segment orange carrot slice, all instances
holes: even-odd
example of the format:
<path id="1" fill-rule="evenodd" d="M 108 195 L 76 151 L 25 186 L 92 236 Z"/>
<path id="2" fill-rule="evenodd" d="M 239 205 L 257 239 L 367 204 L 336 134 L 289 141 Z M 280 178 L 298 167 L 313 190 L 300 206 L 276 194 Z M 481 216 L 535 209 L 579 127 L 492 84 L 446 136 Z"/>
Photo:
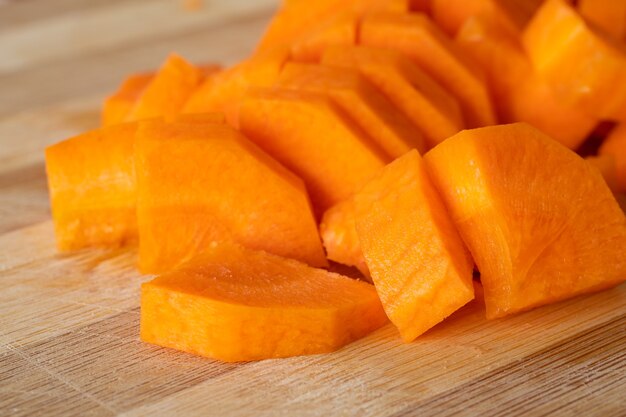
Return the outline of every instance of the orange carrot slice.
<path id="1" fill-rule="evenodd" d="M 177 115 L 191 94 L 200 84 L 205 77 L 206 71 L 189 63 L 179 56 L 172 54 L 155 75 L 136 102 L 133 108 L 127 116 L 126 120 L 131 121 L 159 117 L 171 118 Z"/>
<path id="2" fill-rule="evenodd" d="M 402 113 L 397 110 L 382 93 L 357 71 L 352 69 L 310 64 L 290 63 L 285 66 L 277 83 L 281 87 L 291 88 L 325 94 L 329 97 L 359 126 L 368 133 L 375 143 L 393 159 L 398 157 L 415 148 L 423 151 L 424 147 L 422 135 L 415 125 Z"/>
<path id="3" fill-rule="evenodd" d="M 626 119 L 626 48 L 588 24 L 566 0 L 546 0 L 526 28 L 523 35 L 523 44 L 538 74 L 549 82 L 555 94 L 564 104 L 582 108 L 588 113 L 602 119 Z"/>
<path id="4" fill-rule="evenodd" d="M 585 158 L 587 162 L 596 168 L 600 173 L 611 190 L 616 193 L 620 191 L 620 189 L 617 174 L 616 158 L 611 154 L 605 154 L 603 155 L 589 156 Z"/>
<path id="5" fill-rule="evenodd" d="M 480 271 L 488 318 L 500 317 L 578 295 L 605 289 L 618 284 L 626 279 L 626 218 L 599 172 L 581 157 L 527 124 L 519 123 L 463 131 L 434 148 L 424 158 L 428 169 Z"/>
<path id="6" fill-rule="evenodd" d="M 468 19 L 480 15 L 489 17 L 489 19 L 501 25 L 510 33 L 519 33 L 529 21 L 536 10 L 539 6 L 542 0 L 532 0 L 534 1 L 523 0 L 432 0 L 432 10 L 431 14 L 435 22 L 447 33 L 452 36 L 455 36 L 459 30 Z"/>
<path id="7" fill-rule="evenodd" d="M 143 341 L 229 362 L 258 360 L 330 352 L 364 336 L 385 324 L 387 320 L 374 289 L 371 285 L 260 251 L 248 250 L 234 244 L 211 244 L 205 252 L 179 268 L 142 285 L 140 334 Z"/>
<path id="8" fill-rule="evenodd" d="M 123 122 L 134 106 L 136 101 L 144 91 L 147 85 L 153 80 L 154 72 L 129 75 L 123 82 L 115 93 L 105 99 L 101 114 L 102 126 L 109 126 Z"/>
<path id="9" fill-rule="evenodd" d="M 418 14 L 398 14 L 386 13 L 366 16 L 362 21 L 359 42 L 364 45 L 394 49 L 405 54 L 434 79 L 438 82 L 457 98 L 464 114 L 466 124 L 470 127 L 482 126 L 495 124 L 495 116 L 487 89 L 483 80 L 483 76 L 464 55 L 463 51 L 424 15 Z"/>
<path id="10" fill-rule="evenodd" d="M 322 63 L 326 65 L 337 66 L 356 69 L 383 93 L 401 111 L 420 129 L 424 136 L 427 148 L 432 147 L 463 128 L 462 115 L 457 100 L 434 80 L 402 54 L 393 50 L 360 46 L 345 47 L 341 46 L 327 48 L 322 58 Z"/>
<path id="11" fill-rule="evenodd" d="M 135 148 L 135 157 L 137 177 L 137 211 L 140 241 L 139 250 L 139 267 L 144 272 L 161 272 L 174 268 L 202 251 L 213 241 L 237 242 L 246 246 L 297 259 L 315 266 L 327 265 L 308 197 L 303 182 L 229 126 L 218 123 L 200 123 L 147 121 L 142 123 L 137 133 Z"/>
<path id="12" fill-rule="evenodd" d="M 270 86 L 274 84 L 280 73 L 282 67 L 290 57 L 289 52 L 287 48 L 277 47 L 258 54 L 212 77 L 206 79 L 202 84 L 189 98 L 184 105 L 182 112 L 187 113 L 220 112 L 224 113 L 228 122 L 233 126 L 238 126 L 238 117 L 239 103 L 249 88 L 256 87 Z"/>
<path id="13" fill-rule="evenodd" d="M 619 40 L 626 41 L 626 2 L 613 0 L 580 0 L 577 7 L 581 15 L 589 21 L 596 25 Z"/>
<path id="14" fill-rule="evenodd" d="M 457 35 L 456 41 L 479 63 L 487 76 L 487 82 L 490 87 L 500 122 L 508 123 L 520 121 L 531 124 L 571 149 L 577 149 L 592 131 L 598 122 L 597 118 L 588 115 L 580 109 L 566 105 L 556 98 L 549 84 L 536 73 L 524 51 L 518 36 L 511 36 L 504 27 L 497 22 L 483 16 L 477 16 L 468 20 Z"/>
<path id="15" fill-rule="evenodd" d="M 125 123 L 90 131 L 46 148 L 46 166 L 52 213 L 59 250 L 73 250 L 91 246 L 117 246 L 136 241 L 137 235 L 137 224 L 135 211 L 136 191 L 133 157 L 134 136 L 137 128 L 136 123 Z"/>
<path id="16" fill-rule="evenodd" d="M 292 91 L 277 89 L 251 91 L 242 104 L 240 110 L 240 128 L 243 133 L 288 168 L 304 179 L 315 207 L 320 214 L 329 207 L 349 197 L 391 159 L 372 142 L 369 137 L 351 121 L 347 119 L 336 105 L 323 95 L 301 91 Z"/>
<path id="17" fill-rule="evenodd" d="M 617 190 L 621 192 L 626 192 L 626 123 L 622 123 L 615 128 L 604 141 L 599 150 L 600 155 L 607 156 L 611 156 L 614 158 L 616 174 Z"/>
<path id="18" fill-rule="evenodd" d="M 473 263 L 442 202 L 428 176 L 418 152 L 414 150 L 390 164 L 354 196 L 356 230 L 371 276 L 388 317 L 398 329 L 404 341 L 409 342 L 444 319 L 473 298 L 472 272 Z"/>
<path id="19" fill-rule="evenodd" d="M 328 259 L 346 265 L 355 267 L 369 280 L 371 280 L 370 274 L 363 255 L 356 229 L 355 218 L 355 209 L 353 199 L 348 199 L 329 208 L 324 214 L 320 223 L 320 233 Z"/>

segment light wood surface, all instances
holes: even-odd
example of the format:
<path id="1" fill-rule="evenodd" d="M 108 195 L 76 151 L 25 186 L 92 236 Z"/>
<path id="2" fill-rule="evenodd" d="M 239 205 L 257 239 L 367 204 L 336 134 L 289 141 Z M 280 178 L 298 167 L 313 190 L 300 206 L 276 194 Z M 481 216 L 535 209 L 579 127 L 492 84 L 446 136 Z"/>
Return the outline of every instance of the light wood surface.
<path id="1" fill-rule="evenodd" d="M 539 309 L 507 319 L 486 322 L 481 304 L 475 301 L 413 343 L 403 345 L 391 325 L 333 354 L 240 364 L 225 364 L 141 343 L 138 339 L 139 285 L 148 278 L 135 272 L 133 249 L 89 251 L 61 255 L 55 252 L 43 166 L 43 148 L 48 144 L 97 125 L 99 100 L 128 72 L 156 67 L 169 51 L 177 51 L 195 61 L 234 62 L 248 54 L 275 6 L 275 0 L 204 0 L 204 8 L 194 14 L 182 9 L 176 0 L 6 0 L 0 3 L 0 284 L 0 416 L 148 416 L 418 416 L 626 416 L 626 286 Z"/>

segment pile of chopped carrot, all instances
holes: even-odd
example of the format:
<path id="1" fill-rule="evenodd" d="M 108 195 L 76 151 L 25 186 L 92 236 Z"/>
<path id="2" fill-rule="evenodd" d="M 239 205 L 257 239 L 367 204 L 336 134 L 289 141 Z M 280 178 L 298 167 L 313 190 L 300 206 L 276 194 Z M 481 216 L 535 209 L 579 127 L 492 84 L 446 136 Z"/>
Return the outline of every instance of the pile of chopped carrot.
<path id="1" fill-rule="evenodd" d="M 334 351 L 390 322 L 409 343 L 474 299 L 474 288 L 482 285 L 487 319 L 498 318 L 614 286 L 626 280 L 626 217 L 618 202 L 626 192 L 626 6 L 613 0 L 582 0 L 575 6 L 565 0 L 324 0 L 311 2 L 284 0 L 253 55 L 230 68 L 192 64 L 174 54 L 157 71 L 130 75 L 103 104 L 102 127 L 56 144 L 45 151 L 54 226 L 60 251 L 138 244 L 139 271 L 160 275 L 141 287 L 141 337 L 144 341 L 226 361 L 245 361 Z M 352 268 L 359 279 L 328 272 L 336 262 Z"/>

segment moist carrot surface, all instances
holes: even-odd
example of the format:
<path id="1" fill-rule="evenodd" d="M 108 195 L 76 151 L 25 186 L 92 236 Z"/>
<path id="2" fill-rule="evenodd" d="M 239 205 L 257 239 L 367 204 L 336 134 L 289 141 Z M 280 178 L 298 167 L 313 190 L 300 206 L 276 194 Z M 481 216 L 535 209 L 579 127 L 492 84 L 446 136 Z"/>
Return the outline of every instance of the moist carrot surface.
<path id="1" fill-rule="evenodd" d="M 346 47 L 342 46 L 334 46 L 326 49 L 322 59 L 322 64 L 356 69 L 385 95 L 391 103 L 410 119 L 423 135 L 426 147 L 430 148 L 463 128 L 464 124 L 460 108 L 457 100 L 434 80 L 400 52 L 388 49 L 359 46 Z"/>
<path id="2" fill-rule="evenodd" d="M 144 89 L 126 118 L 127 121 L 139 120 L 156 117 L 163 117 L 170 118 L 176 116 L 180 111 L 190 95 L 200 84 L 205 77 L 206 70 L 196 67 L 177 55 L 172 53 Z"/>
<path id="3" fill-rule="evenodd" d="M 238 111 L 240 102 L 248 89 L 255 87 L 263 87 L 273 85 L 277 78 L 282 67 L 289 58 L 289 49 L 282 47 L 276 47 L 257 54 L 211 77 L 206 78 L 202 83 L 188 98 L 182 108 L 182 113 L 221 112 L 225 114 L 227 121 L 233 126 L 238 126 Z"/>
<path id="4" fill-rule="evenodd" d="M 134 138 L 137 127 L 137 123 L 126 123 L 90 131 L 48 147 L 45 153 L 49 193 L 57 243 L 60 250 L 73 250 L 93 246 L 119 246 L 137 240 L 137 225 L 135 211 L 136 189 L 133 156 Z"/>
<path id="5" fill-rule="evenodd" d="M 605 156 L 610 156 L 614 159 L 617 188 L 621 193 L 626 193 L 626 123 L 622 123 L 615 128 L 604 141 L 599 150 L 600 155 Z"/>
<path id="6" fill-rule="evenodd" d="M 353 69 L 311 64 L 289 63 L 283 70 L 278 80 L 277 85 L 284 87 L 327 95 L 357 125 L 370 136 L 374 143 L 385 152 L 390 158 L 394 159 L 413 149 L 424 150 L 423 136 L 416 126 L 387 99 L 379 90 L 357 71 Z"/>
<path id="7" fill-rule="evenodd" d="M 200 253 L 211 241 L 224 241 L 237 242 L 250 247 L 297 259 L 315 266 L 327 265 L 308 197 L 302 181 L 262 151 L 238 132 L 223 124 L 148 121 L 142 123 L 137 133 L 135 155 L 138 190 L 137 211 L 140 241 L 139 248 L 139 266 L 142 271 L 153 273 L 168 271 Z"/>
<path id="8" fill-rule="evenodd" d="M 134 106 L 137 100 L 154 77 L 154 73 L 142 73 L 130 75 L 126 78 L 114 94 L 106 98 L 103 104 L 101 118 L 101 122 L 102 126 L 109 126 L 123 122 Z"/>
<path id="9" fill-rule="evenodd" d="M 201 255 L 177 269 L 142 285 L 141 298 L 141 339 L 147 342 L 229 362 L 257 360 L 330 352 L 364 336 L 385 324 L 387 319 L 372 285 L 260 251 L 248 250 L 236 244 L 210 244 Z"/>
<path id="10" fill-rule="evenodd" d="M 354 196 L 356 229 L 361 247 L 373 281 L 386 312 L 391 321 L 398 329 L 404 341 L 408 343 L 444 319 L 473 298 L 472 274 L 473 262 L 426 171 L 422 160 L 417 151 L 413 150 L 387 166 Z"/>
<path id="11" fill-rule="evenodd" d="M 342 264 L 356 267 L 369 281 L 371 278 L 361 247 L 356 229 L 354 200 L 350 198 L 335 205 L 328 209 L 324 214 L 320 223 L 320 233 L 328 259 Z"/>
<path id="12" fill-rule="evenodd" d="M 314 205 L 320 214 L 329 207 L 349 197 L 371 177 L 381 169 L 390 159 L 371 139 L 365 132 L 348 119 L 330 99 L 323 95 L 302 91 L 292 91 L 281 89 L 269 89 L 250 92 L 241 105 L 240 114 L 240 127 L 242 132 L 263 149 L 304 180 Z"/>
<path id="13" fill-rule="evenodd" d="M 481 15 L 468 19 L 457 35 L 456 40 L 475 61 L 480 64 L 487 77 L 487 83 L 490 88 L 499 119 L 502 123 L 523 122 L 531 124 L 571 149 L 577 149 L 592 131 L 598 122 L 597 118 L 591 116 L 578 107 L 563 102 L 556 97 L 550 84 L 537 73 L 523 50 L 519 34 L 511 34 L 498 22 Z"/>
<path id="14" fill-rule="evenodd" d="M 523 35 L 523 44 L 535 68 L 541 77 L 548 81 L 557 97 L 566 104 L 584 108 L 586 112 L 603 119 L 622 120 L 626 117 L 626 47 L 604 32 L 587 23 L 566 0 L 546 0 L 525 29 Z"/>
<path id="15" fill-rule="evenodd" d="M 519 123 L 463 131 L 431 150 L 424 158 L 427 168 L 450 212 L 453 220 L 473 256 L 481 275 L 488 318 L 496 318 L 542 305 L 617 285 L 626 279 L 626 218 L 598 170 L 576 154 L 527 124 Z"/>
<path id="16" fill-rule="evenodd" d="M 464 114 L 466 124 L 470 127 L 476 127 L 495 124 L 496 120 L 488 92 L 481 73 L 465 55 L 463 51 L 434 24 L 423 14 L 397 14 L 387 13 L 369 15 L 363 19 L 359 38 L 362 45 L 387 48 L 399 51 L 406 55 L 457 98 Z"/>

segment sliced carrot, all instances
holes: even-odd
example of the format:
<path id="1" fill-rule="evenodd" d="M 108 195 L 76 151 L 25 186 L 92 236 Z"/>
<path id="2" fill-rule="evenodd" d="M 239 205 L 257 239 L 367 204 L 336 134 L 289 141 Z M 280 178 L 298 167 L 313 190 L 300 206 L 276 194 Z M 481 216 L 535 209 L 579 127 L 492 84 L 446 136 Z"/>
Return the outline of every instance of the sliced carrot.
<path id="1" fill-rule="evenodd" d="M 159 117 L 171 118 L 177 115 L 188 98 L 196 89 L 205 77 L 206 71 L 189 63 L 179 56 L 171 54 L 161 68 L 145 88 L 126 118 L 127 121 L 131 121 Z"/>
<path id="2" fill-rule="evenodd" d="M 587 162 L 596 168 L 600 173 L 604 179 L 610 189 L 615 192 L 619 192 L 620 188 L 618 180 L 617 173 L 616 158 L 611 154 L 605 154 L 603 155 L 589 156 L 585 158 Z"/>
<path id="3" fill-rule="evenodd" d="M 626 3 L 622 0 L 580 0 L 577 7 L 581 15 L 589 21 L 596 25 L 619 40 L 626 41 Z"/>
<path id="4" fill-rule="evenodd" d="M 249 88 L 254 87 L 270 86 L 274 84 L 280 73 L 282 67 L 287 61 L 290 55 L 288 49 L 283 47 L 277 47 L 258 54 L 216 75 L 205 80 L 201 86 L 189 97 L 183 108 L 183 113 L 223 112 L 231 125 L 238 126 L 238 117 L 239 103 Z"/>
<path id="5" fill-rule="evenodd" d="M 153 80 L 154 74 L 153 72 L 129 75 L 123 82 L 115 93 L 105 99 L 102 110 L 101 117 L 101 122 L 102 126 L 109 126 L 123 122 L 134 106 L 136 101 L 141 96 L 147 85 Z"/>
<path id="6" fill-rule="evenodd" d="M 222 123 L 202 123 L 147 121 L 141 124 L 136 137 L 135 156 L 138 190 L 137 211 L 140 241 L 139 250 L 139 263 L 141 271 L 151 273 L 169 270 L 184 262 L 203 250 L 213 241 L 226 241 L 237 242 L 246 246 L 297 259 L 315 266 L 327 265 L 305 188 L 302 181 L 271 158 L 233 129 Z"/>
<path id="7" fill-rule="evenodd" d="M 622 123 L 615 128 L 604 141 L 599 150 L 600 155 L 605 156 L 611 155 L 614 159 L 616 172 L 617 186 L 618 191 L 626 193 L 626 123 Z"/>
<path id="8" fill-rule="evenodd" d="M 441 200 L 429 178 L 418 152 L 414 150 L 391 163 L 354 196 L 356 230 L 371 276 L 388 317 L 397 328 L 405 342 L 411 341 L 444 319 L 473 298 L 473 287 L 472 283 L 473 263 Z"/>
<path id="9" fill-rule="evenodd" d="M 426 142 L 426 147 L 430 148 L 463 128 L 462 115 L 457 100 L 434 80 L 402 54 L 393 50 L 360 46 L 345 47 L 340 46 L 326 48 L 322 60 L 323 64 L 357 69 L 418 127 L 423 134 Z"/>
<path id="10" fill-rule="evenodd" d="M 523 44 L 538 74 L 549 82 L 557 98 L 567 105 L 581 108 L 588 113 L 602 119 L 618 120 L 626 118 L 626 48 L 588 24 L 566 0 L 546 0 L 526 28 L 523 35 Z"/>
<path id="11" fill-rule="evenodd" d="M 291 88 L 325 94 L 329 97 L 353 120 L 355 124 L 362 128 L 373 140 L 390 158 L 394 159 L 415 148 L 424 151 L 423 136 L 415 125 L 402 113 L 373 85 L 357 71 L 353 69 L 311 64 L 290 63 L 285 66 L 277 83 L 281 87 Z"/>
<path id="12" fill-rule="evenodd" d="M 531 1 L 505 0 L 432 0 L 432 10 L 431 14 L 435 22 L 447 33 L 452 36 L 455 36 L 459 30 L 468 19 L 477 16 L 488 16 L 490 20 L 494 21 L 501 25 L 510 33 L 519 33 L 529 21 L 536 10 L 540 5 L 540 1 L 535 0 Z"/>
<path id="13" fill-rule="evenodd" d="M 387 320 L 374 289 L 371 285 L 264 252 L 249 250 L 233 244 L 210 244 L 205 252 L 179 268 L 142 285 L 140 334 L 143 341 L 229 362 L 246 361 L 330 352 L 364 336 L 385 324 Z"/>
<path id="14" fill-rule="evenodd" d="M 59 250 L 74 250 L 92 246 L 118 246 L 137 241 L 137 224 L 135 212 L 136 189 L 133 156 L 134 135 L 137 128 L 136 123 L 125 123 L 90 131 L 46 148 L 46 166 L 52 213 Z"/>
<path id="15" fill-rule="evenodd" d="M 495 318 L 614 286 L 626 280 L 626 218 L 599 172 L 578 155 L 527 124 L 519 123 L 463 131 L 434 148 L 424 158 L 429 171 L 480 271 L 488 318 Z"/>
<path id="16" fill-rule="evenodd" d="M 496 120 L 488 92 L 484 82 L 483 76 L 454 42 L 450 39 L 424 15 L 420 14 L 374 14 L 364 17 L 361 26 L 359 41 L 363 45 L 380 47 L 393 49 L 404 53 L 420 67 L 456 97 L 463 111 L 466 124 L 470 127 L 482 126 L 495 124 Z"/>
<path id="17" fill-rule="evenodd" d="M 294 41 L 291 47 L 291 56 L 295 61 L 304 62 L 319 62 L 324 51 L 328 46 L 335 45 L 344 45 L 348 46 L 356 43 L 359 18 L 355 13 L 346 12 L 332 17 L 325 22 L 319 24 L 307 34 L 297 41 Z"/>
<path id="18" fill-rule="evenodd" d="M 342 44 L 354 39 L 356 26 L 359 19 L 366 14 L 379 11 L 398 12 L 408 12 L 412 9 L 423 8 L 426 0 L 318 0 L 314 1 L 286 1 L 274 16 L 260 42 L 257 48 L 257 54 L 279 46 L 294 46 L 294 55 L 305 60 L 314 60 L 314 56 L 319 56 L 321 46 L 335 43 L 339 40 Z"/>
<path id="19" fill-rule="evenodd" d="M 504 123 L 521 121 L 531 124 L 571 149 L 577 149 L 592 131 L 598 122 L 597 118 L 591 117 L 580 109 L 565 105 L 555 97 L 549 84 L 536 73 L 524 51 L 518 36 L 511 36 L 506 29 L 497 22 L 483 16 L 475 16 L 467 21 L 457 35 L 456 41 L 479 63 L 487 76 L 487 82 L 491 90 L 499 120 Z"/>
<path id="20" fill-rule="evenodd" d="M 320 233 L 326 252 L 328 259 L 346 265 L 355 267 L 369 280 L 371 280 L 370 274 L 363 255 L 356 229 L 355 218 L 355 209 L 353 199 L 350 198 L 335 205 L 328 209 L 324 214 L 320 224 Z"/>
<path id="21" fill-rule="evenodd" d="M 251 91 L 241 105 L 240 114 L 240 128 L 243 133 L 288 168 L 304 179 L 315 207 L 320 214 L 329 207 L 349 197 L 391 159 L 377 147 L 367 135 L 345 116 L 333 102 L 324 95 L 302 91 L 275 89 Z"/>

